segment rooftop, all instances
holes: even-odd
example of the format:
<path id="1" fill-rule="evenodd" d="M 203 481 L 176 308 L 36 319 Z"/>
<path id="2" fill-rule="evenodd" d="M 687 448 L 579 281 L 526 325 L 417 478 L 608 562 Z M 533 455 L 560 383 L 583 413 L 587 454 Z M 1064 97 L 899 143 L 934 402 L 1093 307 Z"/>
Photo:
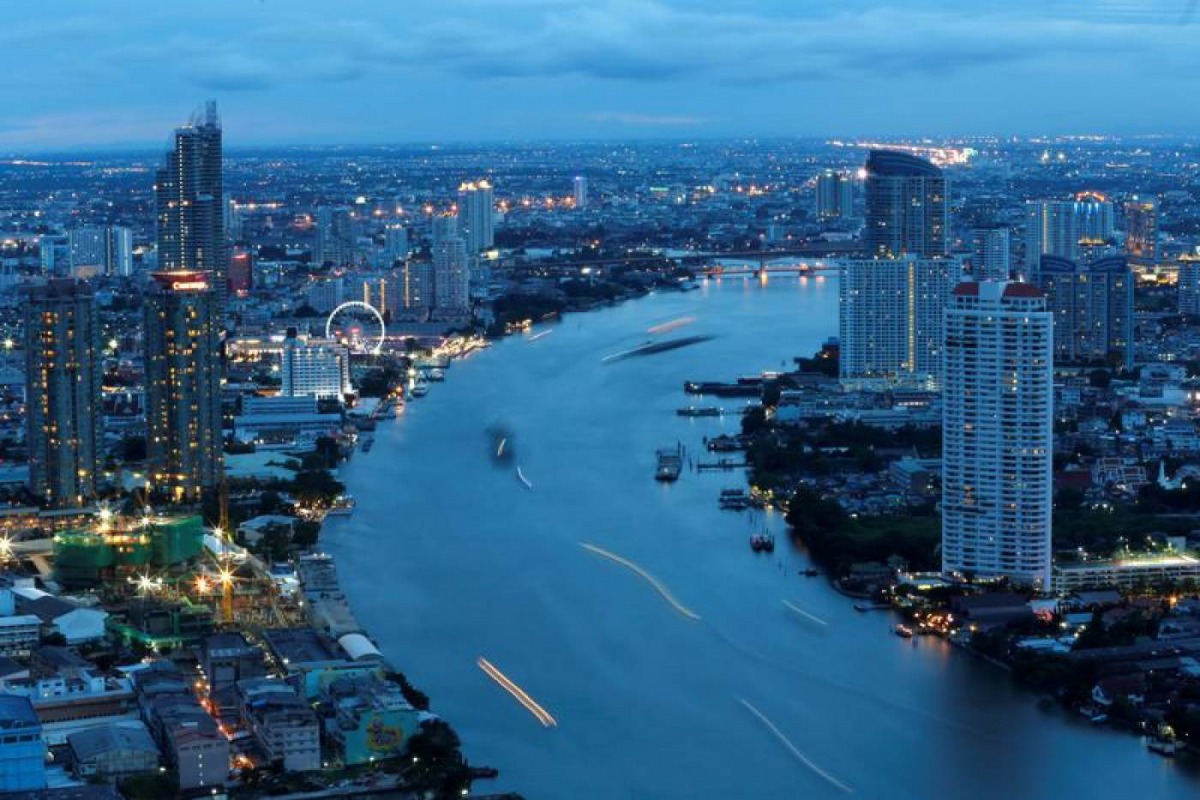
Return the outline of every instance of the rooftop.
<path id="1" fill-rule="evenodd" d="M 0 695 L 0 729 L 24 728 L 40 724 L 30 699 L 24 696 L 10 695 Z"/>

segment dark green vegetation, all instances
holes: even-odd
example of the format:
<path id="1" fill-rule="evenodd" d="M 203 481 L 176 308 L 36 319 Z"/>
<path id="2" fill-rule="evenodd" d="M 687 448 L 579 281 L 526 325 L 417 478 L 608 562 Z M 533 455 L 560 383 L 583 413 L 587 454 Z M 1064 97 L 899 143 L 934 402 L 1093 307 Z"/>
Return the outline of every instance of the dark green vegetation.
<path id="1" fill-rule="evenodd" d="M 815 560 L 834 575 L 842 575 L 855 563 L 884 562 L 893 557 L 900 557 L 911 569 L 934 569 L 938 566 L 936 550 L 940 540 L 940 520 L 930 511 L 920 514 L 851 517 L 833 498 L 824 497 L 812 488 L 800 485 L 790 499 L 785 518 Z"/>

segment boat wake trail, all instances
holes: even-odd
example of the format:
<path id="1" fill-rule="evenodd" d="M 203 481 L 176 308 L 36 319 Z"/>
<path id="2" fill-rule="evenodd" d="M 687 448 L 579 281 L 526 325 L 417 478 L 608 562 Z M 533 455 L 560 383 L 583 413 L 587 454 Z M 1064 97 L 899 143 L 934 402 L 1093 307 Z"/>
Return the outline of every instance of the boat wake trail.
<path id="1" fill-rule="evenodd" d="M 519 465 L 516 469 L 516 475 L 519 480 L 527 489 L 531 490 L 534 488 L 532 483 L 527 479 Z"/>
<path id="2" fill-rule="evenodd" d="M 826 626 L 829 624 L 826 621 L 810 613 L 805 611 L 787 600 L 781 600 L 782 604 L 787 608 L 797 614 L 809 620 L 822 626 Z"/>
<path id="3" fill-rule="evenodd" d="M 777 726 L 758 709 L 744 698 L 738 698 L 743 705 L 766 726 L 769 731 L 805 766 L 839 790 L 845 793 L 853 793 L 852 788 L 821 768 L 804 755 L 780 730 Z"/>
<path id="4" fill-rule="evenodd" d="M 477 660 L 477 664 L 483 672 L 517 700 L 524 707 L 545 727 L 557 727 L 557 720 L 522 689 L 513 682 L 489 661 L 481 656 Z"/>
<path id="5" fill-rule="evenodd" d="M 609 363 L 637 356 L 645 356 L 669 351 L 711 340 L 713 337 L 709 335 L 697 335 L 662 341 L 652 342 L 648 341 L 634 348 L 601 357 L 601 363 Z"/>
<path id="6" fill-rule="evenodd" d="M 647 328 L 647 333 L 655 335 L 668 332 L 685 326 L 695 322 L 695 317 L 689 316 L 685 316 Z"/>
<path id="7" fill-rule="evenodd" d="M 580 546 L 589 551 L 622 565 L 642 578 L 647 582 L 680 614 L 692 620 L 700 620 L 700 617 L 678 601 L 661 581 L 636 564 L 622 557 L 591 544 L 582 542 Z"/>
<path id="8" fill-rule="evenodd" d="M 536 341 L 549 335 L 553 332 L 553 329 L 547 329 L 535 334 L 528 337 L 527 341 L 532 342 Z"/>
<path id="9" fill-rule="evenodd" d="M 766 654 L 739 642 L 714 625 L 709 625 L 714 633 L 727 645 L 739 654 L 772 668 L 784 671 L 855 698 L 901 714 L 911 714 L 946 726 L 967 734 L 985 739 L 993 738 L 979 729 L 950 718 L 888 699 L 871 690 L 830 679 L 816 672 L 804 669 L 794 664 Z"/>

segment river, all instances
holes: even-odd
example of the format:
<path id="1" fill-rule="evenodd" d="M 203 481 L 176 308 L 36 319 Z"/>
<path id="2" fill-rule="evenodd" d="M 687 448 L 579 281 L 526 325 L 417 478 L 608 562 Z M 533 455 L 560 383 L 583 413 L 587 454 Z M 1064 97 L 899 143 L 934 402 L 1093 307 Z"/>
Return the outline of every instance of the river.
<path id="1" fill-rule="evenodd" d="M 501 779 L 479 790 L 513 789 L 531 798 L 833 798 L 852 793 L 867 798 L 1192 798 L 1200 789 L 1194 771 L 1147 752 L 1136 737 L 1088 726 L 1014 685 L 1007 674 L 935 640 L 906 641 L 890 634 L 887 614 L 860 614 L 822 579 L 798 575 L 807 559 L 787 546 L 782 519 L 719 511 L 719 489 L 741 484 L 741 475 L 686 471 L 675 485 L 654 482 L 655 449 L 682 441 L 698 456 L 702 437 L 736 429 L 738 416 L 685 420 L 673 412 L 690 401 L 680 389 L 684 379 L 725 379 L 783 366 L 795 355 L 809 355 L 838 328 L 835 278 L 724 279 L 687 293 L 660 293 L 597 312 L 570 315 L 543 337 L 511 337 L 455 366 L 399 419 L 379 425 L 374 448 L 345 465 L 342 476 L 359 502 L 353 518 L 331 520 L 322 534 L 358 616 L 389 658 L 432 698 L 434 709 L 456 726 L 471 762 L 500 767 Z M 712 334 L 712 340 L 666 353 L 603 363 L 602 358 L 645 342 L 648 328 L 684 316 L 696 321 L 671 335 Z M 558 726 L 546 728 L 476 665 L 484 656 L 555 717 Z M 511 445 L 529 487 L 492 458 L 485 428 L 499 420 L 513 431 Z M 691 619 L 633 570 L 580 545 L 586 542 L 629 560 L 660 581 Z M 775 556 L 755 556 L 747 537 L 765 524 L 780 537 Z"/>

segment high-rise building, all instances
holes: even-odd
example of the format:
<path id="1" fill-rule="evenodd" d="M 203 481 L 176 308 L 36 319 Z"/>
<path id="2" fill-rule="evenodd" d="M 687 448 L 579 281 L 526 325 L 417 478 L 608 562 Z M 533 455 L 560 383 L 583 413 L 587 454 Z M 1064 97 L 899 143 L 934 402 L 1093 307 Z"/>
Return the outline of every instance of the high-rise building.
<path id="1" fill-rule="evenodd" d="M 337 342 L 298 337 L 294 329 L 290 329 L 284 341 L 281 358 L 281 394 L 288 397 L 312 396 L 318 399 L 331 398 L 341 399 L 350 389 L 350 355 L 348 347 Z"/>
<path id="2" fill-rule="evenodd" d="M 464 317 L 468 314 L 470 309 L 469 292 L 470 279 L 467 251 L 464 241 L 458 237 L 445 237 L 435 245 L 433 251 L 434 297 L 434 312 L 441 317 L 454 319 Z"/>
<path id="3" fill-rule="evenodd" d="M 924 259 L 908 256 L 900 259 L 860 259 L 843 261 L 840 265 L 839 314 L 840 381 L 849 388 L 882 388 L 898 385 L 938 388 L 941 381 L 942 321 L 949 291 L 961 276 L 961 263 L 950 259 Z"/>
<path id="4" fill-rule="evenodd" d="M 395 318 L 396 314 L 402 309 L 402 300 L 399 288 L 400 279 L 394 271 L 390 270 L 385 272 L 363 276 L 356 281 L 362 292 L 355 298 L 372 306 L 383 315 L 389 318 Z"/>
<path id="5" fill-rule="evenodd" d="M 68 230 L 68 240 L 71 275 L 76 278 L 89 278 L 106 273 L 107 251 L 107 229 L 103 227 L 84 227 Z"/>
<path id="6" fill-rule="evenodd" d="M 400 305 L 404 316 L 411 319 L 422 319 L 433 306 L 434 298 L 433 293 L 434 281 L 433 262 L 411 258 L 406 260 L 397 273 Z"/>
<path id="7" fill-rule="evenodd" d="M 132 232 L 130 228 L 121 226 L 111 226 L 107 229 L 106 246 L 106 274 L 124 277 L 131 277 L 133 270 L 133 243 Z"/>
<path id="8" fill-rule="evenodd" d="M 249 249 L 242 246 L 237 246 L 232 249 L 229 261 L 228 282 L 228 289 L 231 294 L 240 295 L 247 293 L 253 287 L 253 258 Z"/>
<path id="9" fill-rule="evenodd" d="M 1178 297 L 1178 309 L 1180 313 L 1196 316 L 1200 316 L 1200 255 L 1183 255 L 1177 263 L 1178 277 L 1177 287 Z"/>
<path id="10" fill-rule="evenodd" d="M 164 166 L 158 170 L 155 187 L 157 214 L 157 269 L 166 272 L 186 271 L 210 273 L 217 300 L 218 316 L 224 312 L 227 287 L 226 277 L 228 253 L 224 227 L 225 216 L 223 182 L 222 130 L 217 115 L 215 102 L 209 101 L 202 115 L 197 115 L 186 125 L 174 131 L 174 148 L 167 154 Z"/>
<path id="11" fill-rule="evenodd" d="M 128 227 L 108 226 L 104 227 L 84 227 L 70 230 L 67 235 L 70 264 L 70 274 L 77 278 L 87 278 L 103 275 L 129 277 L 132 273 L 132 232 Z"/>
<path id="12" fill-rule="evenodd" d="M 78 507 L 96 498 L 102 461 L 101 382 L 102 367 L 97 358 L 100 334 L 96 305 L 92 291 L 84 284 L 68 278 L 57 278 L 29 290 L 24 311 L 24 346 L 27 386 L 26 438 L 29 456 L 30 490 L 47 505 L 58 507 Z"/>
<path id="13" fill-rule="evenodd" d="M 353 216 L 350 209 L 345 207 L 323 207 L 317 209 L 317 238 L 313 261 L 316 266 L 326 265 L 341 266 L 355 263 L 356 259 L 355 245 L 356 241 Z"/>
<path id="14" fill-rule="evenodd" d="M 407 258 L 410 250 L 408 228 L 399 224 L 392 224 L 385 227 L 384 256 L 384 266 L 393 267 L 399 262 Z"/>
<path id="15" fill-rule="evenodd" d="M 588 184 L 586 176 L 576 176 L 573 180 L 573 195 L 574 207 L 581 210 L 587 208 L 589 200 L 588 193 Z"/>
<path id="16" fill-rule="evenodd" d="M 483 250 L 490 249 L 494 244 L 494 206 L 492 185 L 486 180 L 463 183 L 459 188 L 459 215 L 461 235 L 469 257 L 474 258 Z"/>
<path id="17" fill-rule="evenodd" d="M 1158 222 L 1157 218 L 1158 204 L 1156 198 L 1133 196 L 1124 205 L 1125 227 L 1126 228 L 1125 251 L 1130 258 L 1140 263 L 1152 264 L 1157 261 L 1159 253 L 1158 246 Z"/>
<path id="18" fill-rule="evenodd" d="M 42 235 L 39 240 L 39 248 L 40 266 L 42 274 L 48 276 L 66 277 L 70 275 L 71 266 L 69 237 L 61 235 Z"/>
<path id="19" fill-rule="evenodd" d="M 1010 276 L 1010 230 L 1004 226 L 982 226 L 972 229 L 971 275 L 977 280 L 1007 281 Z"/>
<path id="20" fill-rule="evenodd" d="M 1081 260 L 1086 251 L 1113 241 L 1114 235 L 1114 206 L 1105 196 L 1092 192 L 1082 192 L 1072 200 L 1033 201 L 1026 203 L 1026 234 L 1024 278 L 1036 283 L 1040 256 L 1047 254 L 1075 261 Z"/>
<path id="21" fill-rule="evenodd" d="M 233 198 L 226 196 L 223 206 L 224 216 L 223 222 L 226 235 L 230 243 L 236 243 L 242 240 L 243 234 L 243 214 L 238 204 Z"/>
<path id="22" fill-rule="evenodd" d="M 196 500 L 203 490 L 216 486 L 224 473 L 221 424 L 219 315 L 217 295 L 210 275 L 199 271 L 154 272 L 153 285 L 145 299 L 145 363 L 148 481 L 153 489 L 163 491 L 176 499 Z"/>
<path id="23" fill-rule="evenodd" d="M 1027 283 L 971 282 L 957 285 L 945 316 L 945 348 L 943 421 L 942 571 L 986 578 L 1006 577 L 1022 585 L 1050 587 L 1051 547 L 1053 407 L 1053 321 L 1040 288 Z"/>
<path id="24" fill-rule="evenodd" d="M 1133 360 L 1134 300 L 1135 277 L 1124 256 L 1112 256 L 1084 264 L 1044 254 L 1041 259 L 1040 284 L 1046 296 L 1046 308 L 1054 317 L 1054 358 L 1057 363 L 1075 364 L 1102 362 L 1131 368 Z"/>
<path id="25" fill-rule="evenodd" d="M 451 210 L 433 214 L 430 221 L 430 232 L 431 248 L 435 248 L 443 239 L 461 237 L 459 225 L 459 217 L 456 211 Z"/>
<path id="26" fill-rule="evenodd" d="M 890 258 L 909 255 L 925 258 L 938 258 L 948 254 L 949 205 L 949 184 L 941 169 L 928 161 L 904 152 L 873 149 L 866 162 L 864 247 L 869 257 Z"/>
<path id="27" fill-rule="evenodd" d="M 347 292 L 346 281 L 343 277 L 333 277 L 331 278 L 317 278 L 310 283 L 306 291 L 306 303 L 319 313 L 326 314 L 332 311 L 348 299 L 356 299 Z"/>
<path id="28" fill-rule="evenodd" d="M 815 197 L 815 213 L 819 220 L 841 219 L 853 216 L 853 184 L 851 176 L 844 172 L 827 169 L 817 175 Z"/>

